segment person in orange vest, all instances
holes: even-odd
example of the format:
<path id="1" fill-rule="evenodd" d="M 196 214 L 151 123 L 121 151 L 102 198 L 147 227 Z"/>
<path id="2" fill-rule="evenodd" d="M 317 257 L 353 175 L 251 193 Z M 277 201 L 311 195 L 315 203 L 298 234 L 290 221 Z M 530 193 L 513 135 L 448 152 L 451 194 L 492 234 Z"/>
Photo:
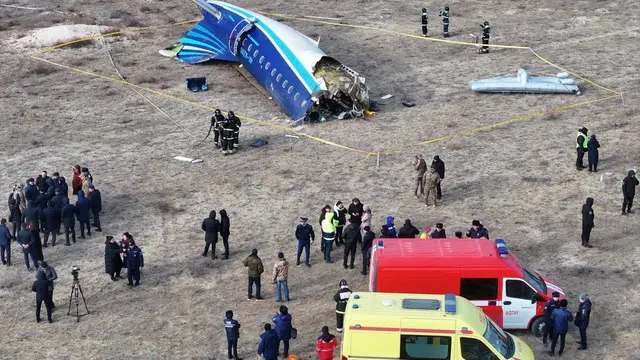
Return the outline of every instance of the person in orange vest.
<path id="1" fill-rule="evenodd" d="M 318 355 L 319 360 L 333 360 L 334 356 L 334 349 L 338 347 L 338 342 L 335 336 L 329 333 L 329 329 L 328 326 L 322 326 L 322 335 L 317 339 L 316 346 L 316 351 Z"/>

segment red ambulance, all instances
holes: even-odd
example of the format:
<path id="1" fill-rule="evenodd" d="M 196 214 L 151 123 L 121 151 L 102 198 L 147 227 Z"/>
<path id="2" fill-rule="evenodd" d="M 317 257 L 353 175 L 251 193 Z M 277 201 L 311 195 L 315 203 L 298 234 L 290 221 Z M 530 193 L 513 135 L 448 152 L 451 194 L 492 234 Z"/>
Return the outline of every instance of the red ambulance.
<path id="1" fill-rule="evenodd" d="M 370 269 L 369 290 L 373 292 L 427 294 L 446 294 L 451 293 L 464 297 L 480 308 L 495 322 L 502 328 L 508 330 L 531 329 L 534 334 L 539 336 L 543 327 L 543 311 L 545 303 L 550 299 L 553 292 L 558 291 L 564 299 L 564 293 L 561 288 L 537 272 L 529 269 L 522 264 L 515 255 L 509 252 L 503 239 L 490 240 L 484 239 L 378 239 L 372 250 Z"/>

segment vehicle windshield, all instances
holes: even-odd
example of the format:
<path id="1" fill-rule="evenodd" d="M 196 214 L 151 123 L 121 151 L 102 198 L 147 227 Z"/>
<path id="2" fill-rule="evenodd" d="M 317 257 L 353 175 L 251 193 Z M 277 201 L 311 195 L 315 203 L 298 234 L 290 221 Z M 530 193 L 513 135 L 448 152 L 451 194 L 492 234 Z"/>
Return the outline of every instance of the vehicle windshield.
<path id="1" fill-rule="evenodd" d="M 490 319 L 486 316 L 487 323 L 487 327 L 483 337 L 489 342 L 491 346 L 507 359 L 511 358 L 514 354 L 515 350 L 515 345 L 513 340 L 510 335 L 506 333 L 501 329 Z"/>
<path id="2" fill-rule="evenodd" d="M 538 274 L 533 271 L 530 270 L 523 266 L 523 270 L 524 276 L 526 281 L 531 285 L 539 292 L 543 294 L 547 294 L 547 287 L 544 281 L 545 280 L 542 280 Z"/>

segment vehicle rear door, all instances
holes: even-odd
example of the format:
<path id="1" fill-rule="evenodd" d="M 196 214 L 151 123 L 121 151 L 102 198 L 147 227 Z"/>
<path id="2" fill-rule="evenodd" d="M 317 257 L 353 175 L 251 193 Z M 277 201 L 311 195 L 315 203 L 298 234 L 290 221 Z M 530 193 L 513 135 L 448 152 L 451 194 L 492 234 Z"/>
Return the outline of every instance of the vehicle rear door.
<path id="1" fill-rule="evenodd" d="M 502 306 L 503 312 L 503 329 L 527 329 L 529 322 L 536 314 L 536 303 L 532 303 L 531 299 L 538 293 L 520 278 L 503 278 Z"/>

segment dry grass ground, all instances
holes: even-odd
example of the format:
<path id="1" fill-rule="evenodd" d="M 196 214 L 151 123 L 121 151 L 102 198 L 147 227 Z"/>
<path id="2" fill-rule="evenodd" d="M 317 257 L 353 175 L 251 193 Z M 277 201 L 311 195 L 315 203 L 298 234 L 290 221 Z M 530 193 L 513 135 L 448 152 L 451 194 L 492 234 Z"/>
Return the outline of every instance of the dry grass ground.
<path id="1" fill-rule="evenodd" d="M 452 4 L 452 39 L 467 41 L 483 20 L 490 20 L 495 42 L 530 46 L 550 60 L 624 93 L 624 104 L 620 99 L 537 118 L 466 136 L 458 135 L 461 131 L 571 103 L 606 96 L 605 92 L 582 82 L 583 96 L 477 95 L 465 88 L 469 79 L 513 74 L 522 65 L 535 74 L 555 74 L 557 70 L 537 60 L 527 51 L 500 49 L 478 56 L 474 49 L 399 37 L 375 31 L 344 28 L 289 20 L 283 21 L 313 38 L 321 35 L 322 50 L 364 74 L 375 97 L 395 93 L 371 121 L 337 121 L 304 128 L 309 133 L 359 149 L 378 150 L 451 134 L 450 140 L 383 156 L 379 169 L 362 155 L 308 140 L 285 138 L 282 131 L 244 122 L 240 153 L 223 158 L 211 145 L 194 140 L 125 86 L 61 69 L 28 58 L 30 50 L 8 45 L 31 29 L 69 23 L 96 24 L 117 27 L 163 25 L 198 17 L 196 8 L 190 1 L 77 1 L 72 4 L 54 0 L 8 4 L 48 8 L 59 12 L 0 7 L 0 32 L 4 50 L 0 55 L 0 108 L 4 121 L 0 136 L 0 152 L 5 163 L 0 178 L 7 195 L 11 185 L 46 169 L 71 177 L 71 166 L 78 162 L 91 168 L 104 199 L 103 231 L 71 247 L 45 248 L 45 258 L 58 269 L 56 324 L 35 324 L 31 274 L 26 274 L 14 245 L 14 267 L 0 269 L 0 325 L 3 335 L 0 358 L 224 358 L 226 354 L 222 322 L 225 309 L 233 309 L 242 325 L 240 355 L 254 359 L 259 330 L 277 309 L 268 275 L 280 250 L 294 261 L 296 216 L 308 214 L 315 220 L 321 205 L 357 196 L 372 207 L 376 229 L 389 213 L 400 219 L 411 218 L 418 227 L 443 221 L 450 232 L 467 227 L 472 219 L 481 219 L 494 237 L 504 237 L 522 260 L 558 282 L 569 294 L 571 311 L 577 308 L 577 294 L 588 291 L 594 304 L 589 352 L 576 352 L 577 330 L 571 328 L 566 359 L 639 359 L 640 341 L 637 330 L 638 296 L 638 214 L 620 217 L 620 181 L 628 169 L 638 164 L 638 29 L 639 12 L 634 2 L 594 1 L 470 1 Z M 227 64 L 189 66 L 160 57 L 156 51 L 176 41 L 188 28 L 183 26 L 125 35 L 106 41 L 116 63 L 127 80 L 186 99 L 284 125 L 283 114 Z M 302 359 L 314 358 L 314 341 L 322 325 L 335 323 L 331 297 L 342 277 L 356 290 L 367 290 L 367 281 L 356 271 L 322 264 L 318 246 L 314 244 L 311 269 L 293 268 L 290 273 L 291 312 L 300 335 L 291 348 Z M 441 4 L 378 0 L 341 2 L 274 1 L 243 0 L 237 4 L 255 10 L 332 17 L 417 34 L 420 7 L 436 10 Z M 103 272 L 103 235 L 132 232 L 146 254 L 141 287 L 130 291 L 122 281 L 114 283 Z M 448 165 L 442 205 L 428 210 L 411 196 L 413 154 L 440 155 Z M 203 237 L 199 224 L 211 209 L 226 208 L 232 220 L 230 261 L 201 258 Z M 45 58 L 108 76 L 116 75 L 99 40 L 90 44 L 52 51 Z M 612 172 L 602 183 L 598 175 L 573 170 L 575 130 L 584 125 L 597 134 L 602 144 L 600 174 Z M 150 94 L 150 98 L 199 139 L 206 134 L 209 111 Z M 246 301 L 246 271 L 241 262 L 255 246 L 269 270 L 263 280 L 264 302 Z M 81 278 L 91 313 L 77 324 L 65 311 L 73 264 L 82 267 Z M 595 198 L 596 226 L 592 236 L 594 248 L 586 251 L 579 245 L 580 209 L 587 195 Z M 212 84 L 210 92 L 193 94 L 185 92 L 184 77 L 207 76 Z M 546 358 L 542 344 L 526 332 L 516 332 L 534 348 L 537 358 Z M 194 165 L 171 160 L 176 155 L 200 157 L 205 162 Z M 268 138 L 270 144 L 257 150 L 247 146 L 255 138 Z M 439 18 L 431 16 L 431 34 L 439 35 Z M 401 100 L 416 101 L 416 108 L 403 108 Z"/>

